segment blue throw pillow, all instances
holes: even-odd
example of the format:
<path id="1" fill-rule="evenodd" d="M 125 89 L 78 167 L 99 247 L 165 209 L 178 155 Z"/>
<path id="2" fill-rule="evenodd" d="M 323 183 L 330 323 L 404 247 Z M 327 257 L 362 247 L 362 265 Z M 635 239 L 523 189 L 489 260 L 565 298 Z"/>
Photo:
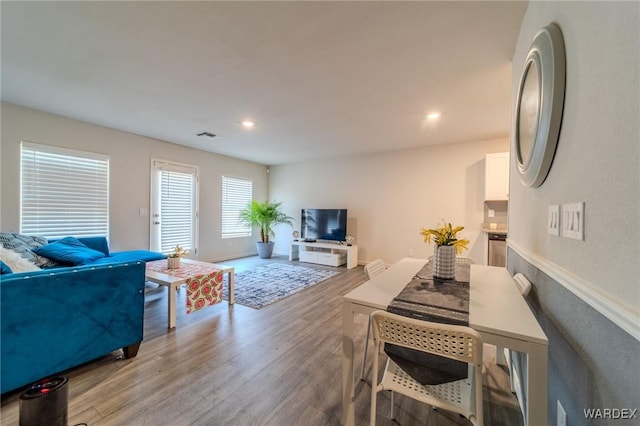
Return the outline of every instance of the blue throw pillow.
<path id="1" fill-rule="evenodd" d="M 104 253 L 91 249 L 85 245 L 76 238 L 72 237 L 66 237 L 62 239 L 35 249 L 34 252 L 38 254 L 65 264 L 73 266 L 89 264 L 106 256 Z"/>
<path id="2" fill-rule="evenodd" d="M 13 272 L 9 266 L 5 264 L 1 259 L 0 261 L 0 274 L 9 274 L 13 273 Z"/>

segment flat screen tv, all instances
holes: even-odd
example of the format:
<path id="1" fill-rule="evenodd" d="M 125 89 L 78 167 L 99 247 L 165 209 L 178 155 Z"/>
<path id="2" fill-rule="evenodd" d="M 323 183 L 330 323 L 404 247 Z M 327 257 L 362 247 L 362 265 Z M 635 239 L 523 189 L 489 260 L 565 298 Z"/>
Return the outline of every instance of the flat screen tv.
<path id="1" fill-rule="evenodd" d="M 301 237 L 305 240 L 312 240 L 345 241 L 347 233 L 347 209 L 302 209 L 301 214 Z"/>

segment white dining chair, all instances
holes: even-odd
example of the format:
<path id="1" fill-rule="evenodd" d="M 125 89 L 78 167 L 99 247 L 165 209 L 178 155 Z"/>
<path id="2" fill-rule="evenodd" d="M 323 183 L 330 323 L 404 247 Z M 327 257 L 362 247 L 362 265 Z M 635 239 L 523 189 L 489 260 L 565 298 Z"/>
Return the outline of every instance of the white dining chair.
<path id="1" fill-rule="evenodd" d="M 364 268 L 367 279 L 370 279 L 384 271 L 386 267 L 382 260 L 377 259 L 367 264 Z M 364 381 L 365 371 L 365 365 L 367 357 L 369 337 L 370 337 L 371 325 L 371 318 L 369 318 L 367 333 L 365 341 L 364 353 L 363 358 L 361 369 L 361 374 L 360 379 Z M 461 265 L 470 265 L 475 263 L 471 258 L 467 257 L 460 256 L 456 256 L 456 264 Z M 431 260 L 433 256 L 430 256 L 429 260 Z"/>
<path id="2" fill-rule="evenodd" d="M 467 257 L 460 256 L 456 256 L 456 264 L 461 265 L 467 265 L 474 264 L 474 262 L 471 258 Z"/>
<path id="3" fill-rule="evenodd" d="M 384 390 L 391 390 L 391 418 L 394 419 L 394 393 L 399 393 L 431 406 L 457 413 L 470 420 L 473 425 L 483 426 L 482 368 L 483 362 L 483 342 L 479 333 L 469 327 L 429 322 L 406 317 L 383 311 L 376 311 L 371 316 L 374 341 L 370 425 L 374 426 L 376 421 L 377 393 Z M 469 376 L 464 379 L 437 385 L 423 385 L 417 382 L 392 360 L 388 358 L 382 379 L 378 384 L 379 348 L 384 342 L 463 362 L 469 363 Z"/>
<path id="4" fill-rule="evenodd" d="M 386 268 L 384 263 L 381 259 L 377 259 L 372 261 L 365 265 L 364 270 L 367 280 L 369 280 L 383 272 Z"/>
<path id="5" fill-rule="evenodd" d="M 513 276 L 513 278 L 516 284 L 516 286 L 520 292 L 522 296 L 526 298 L 529 293 L 531 288 L 531 284 L 529 280 L 521 273 L 518 273 Z"/>
<path id="6" fill-rule="evenodd" d="M 381 259 L 376 259 L 376 260 L 369 262 L 364 268 L 365 275 L 368 281 L 369 280 L 378 275 L 382 273 L 386 269 L 386 265 L 384 263 Z M 361 369 L 361 380 L 364 380 L 366 357 L 367 359 L 368 345 L 370 336 L 371 324 L 371 320 L 369 317 L 367 328 L 367 332 L 364 347 L 364 352 L 362 364 Z"/>

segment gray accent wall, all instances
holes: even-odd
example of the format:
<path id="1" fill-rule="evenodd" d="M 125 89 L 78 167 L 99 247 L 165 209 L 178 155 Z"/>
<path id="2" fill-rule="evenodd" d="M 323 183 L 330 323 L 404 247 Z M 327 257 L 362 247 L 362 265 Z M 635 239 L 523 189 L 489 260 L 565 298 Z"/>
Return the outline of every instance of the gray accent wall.
<path id="1" fill-rule="evenodd" d="M 533 285 L 527 300 L 549 340 L 548 399 L 549 424 L 555 425 L 557 400 L 560 400 L 567 414 L 568 425 L 609 425 L 623 420 L 605 419 L 586 420 L 583 409 L 626 408 L 640 408 L 640 342 L 634 338 L 553 279 L 518 255 L 513 249 L 508 249 L 508 269 L 511 274 L 523 273 Z M 640 412 L 637 419 L 630 420 L 628 424 L 640 424 Z"/>

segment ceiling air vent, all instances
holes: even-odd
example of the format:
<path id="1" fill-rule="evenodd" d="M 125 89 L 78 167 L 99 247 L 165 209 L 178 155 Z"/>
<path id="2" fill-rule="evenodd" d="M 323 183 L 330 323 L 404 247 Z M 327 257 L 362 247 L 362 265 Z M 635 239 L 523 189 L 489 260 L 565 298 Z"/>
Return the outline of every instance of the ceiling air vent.
<path id="1" fill-rule="evenodd" d="M 210 132 L 204 131 L 205 132 L 198 133 L 197 136 L 205 136 L 211 138 L 215 138 L 216 136 L 216 134 Z"/>

